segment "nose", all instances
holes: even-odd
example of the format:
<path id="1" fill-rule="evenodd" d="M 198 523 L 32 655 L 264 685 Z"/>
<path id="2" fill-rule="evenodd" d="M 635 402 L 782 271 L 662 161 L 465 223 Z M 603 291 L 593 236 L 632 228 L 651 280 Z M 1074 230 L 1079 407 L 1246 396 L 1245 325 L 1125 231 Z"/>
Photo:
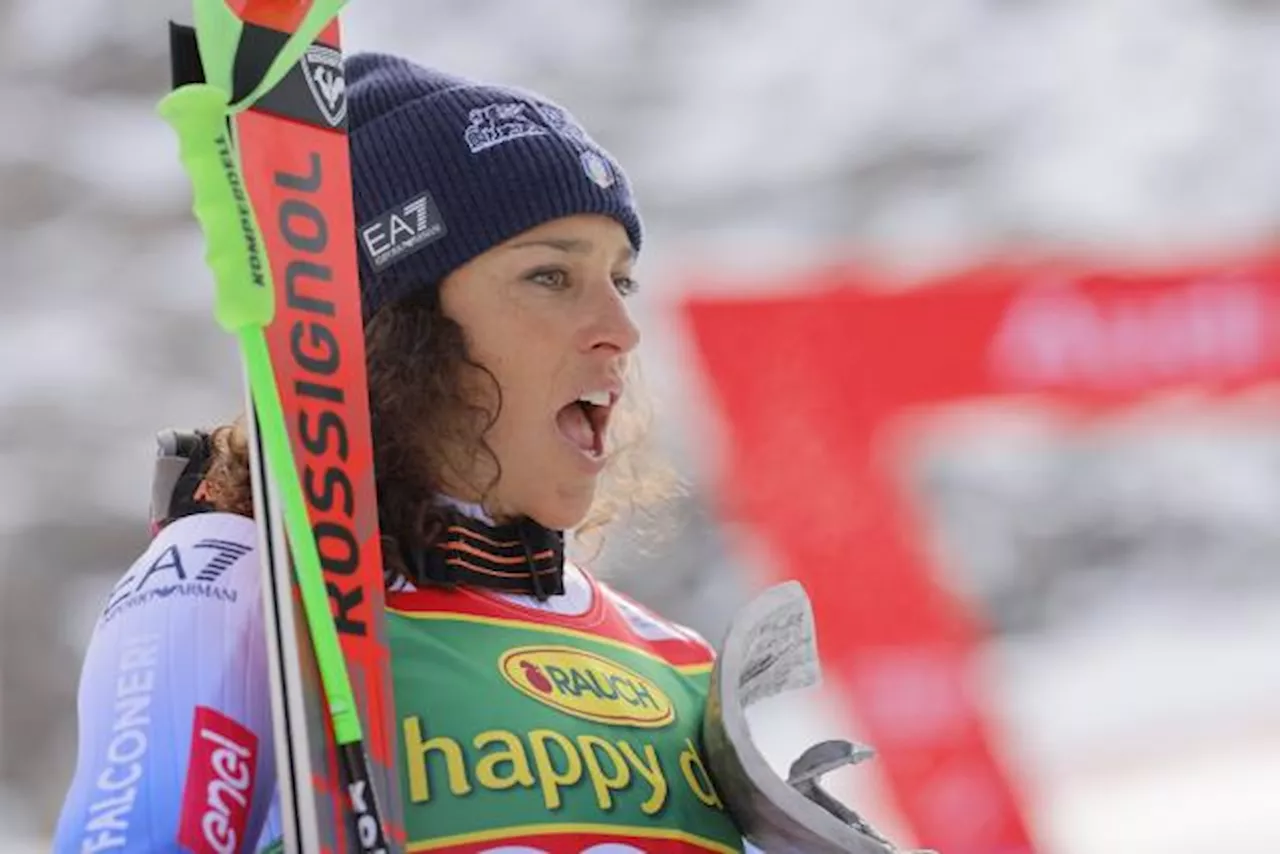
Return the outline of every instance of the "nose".
<path id="1" fill-rule="evenodd" d="M 620 355 L 625 355 L 635 350 L 640 341 L 640 330 L 631 317 L 626 303 L 610 277 L 595 290 L 597 295 L 591 302 L 590 318 L 584 330 L 582 340 L 585 350 L 592 351 L 605 350 Z"/>

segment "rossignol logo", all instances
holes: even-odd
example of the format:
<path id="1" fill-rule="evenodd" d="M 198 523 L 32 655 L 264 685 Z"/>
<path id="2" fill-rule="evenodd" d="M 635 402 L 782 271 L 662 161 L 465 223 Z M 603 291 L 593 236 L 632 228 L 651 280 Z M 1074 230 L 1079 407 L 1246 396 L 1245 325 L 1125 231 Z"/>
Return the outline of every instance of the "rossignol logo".
<path id="1" fill-rule="evenodd" d="M 509 650 L 499 659 L 499 670 L 506 681 L 526 695 L 561 712 L 599 723 L 646 728 L 664 727 L 675 719 L 673 702 L 652 681 L 604 657 L 569 647 L 547 646 L 527 646 Z"/>
<path id="2" fill-rule="evenodd" d="M 424 191 L 418 196 L 362 225 L 359 230 L 361 248 L 369 259 L 374 269 L 380 271 L 404 257 L 421 249 L 445 236 L 447 231 L 439 210 L 430 194 Z"/>
<path id="3" fill-rule="evenodd" d="M 358 576 L 364 550 L 356 529 L 357 482 L 351 470 L 352 431 L 349 425 L 352 406 L 364 404 L 347 398 L 351 359 L 359 360 L 360 351 L 346 352 L 341 305 L 334 290 L 342 284 L 334 272 L 335 251 L 324 198 L 326 188 L 342 194 L 350 190 L 325 184 L 324 158 L 318 149 L 300 153 L 302 165 L 276 171 L 272 177 L 277 210 L 266 220 L 275 223 L 280 243 L 272 245 L 272 254 L 282 271 L 283 289 L 274 326 L 288 330 L 287 356 L 279 359 L 289 375 L 297 409 L 295 427 L 301 446 L 298 462 L 336 630 L 342 635 L 368 636 L 369 606 Z"/>
<path id="4" fill-rule="evenodd" d="M 341 52 L 323 45 L 312 45 L 303 56 L 301 62 L 301 71 L 318 109 L 330 126 L 337 127 L 345 121 L 347 110 L 345 80 Z"/>
<path id="5" fill-rule="evenodd" d="M 238 592 L 222 583 L 223 575 L 239 560 L 253 550 L 251 546 L 229 540 L 207 538 L 183 549 L 171 544 L 149 562 L 136 564 L 116 585 L 103 612 L 103 622 L 109 622 L 124 612 L 159 599 L 194 597 L 235 603 Z"/>
<path id="6" fill-rule="evenodd" d="M 184 785 L 178 841 L 194 854 L 234 854 L 241 850 L 254 788 L 258 743 L 257 736 L 232 719 L 211 708 L 197 705 L 186 781 Z"/>

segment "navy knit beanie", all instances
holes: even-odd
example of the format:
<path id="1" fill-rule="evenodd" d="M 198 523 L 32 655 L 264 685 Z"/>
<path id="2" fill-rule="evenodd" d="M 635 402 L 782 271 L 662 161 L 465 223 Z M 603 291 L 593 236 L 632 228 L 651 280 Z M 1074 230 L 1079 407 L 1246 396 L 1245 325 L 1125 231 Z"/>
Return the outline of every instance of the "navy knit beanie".
<path id="1" fill-rule="evenodd" d="M 629 184 L 620 166 L 588 136 L 567 111 L 536 95 L 517 89 L 483 84 L 416 65 L 405 59 L 376 52 L 348 56 L 345 66 L 353 190 L 364 316 L 418 289 L 437 285 L 450 272 L 497 244 L 554 218 L 591 213 L 613 217 L 625 228 L 634 249 L 640 250 L 643 230 Z"/>

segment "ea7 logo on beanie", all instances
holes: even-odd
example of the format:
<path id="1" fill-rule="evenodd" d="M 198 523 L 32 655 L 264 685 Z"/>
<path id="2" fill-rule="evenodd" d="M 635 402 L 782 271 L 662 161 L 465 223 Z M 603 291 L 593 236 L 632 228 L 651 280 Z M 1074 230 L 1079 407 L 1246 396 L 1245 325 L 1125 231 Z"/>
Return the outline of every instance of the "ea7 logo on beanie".
<path id="1" fill-rule="evenodd" d="M 361 247 L 375 270 L 380 271 L 399 260 L 424 248 L 447 234 L 447 229 L 437 206 L 429 193 L 425 192 L 360 226 L 359 231 Z"/>

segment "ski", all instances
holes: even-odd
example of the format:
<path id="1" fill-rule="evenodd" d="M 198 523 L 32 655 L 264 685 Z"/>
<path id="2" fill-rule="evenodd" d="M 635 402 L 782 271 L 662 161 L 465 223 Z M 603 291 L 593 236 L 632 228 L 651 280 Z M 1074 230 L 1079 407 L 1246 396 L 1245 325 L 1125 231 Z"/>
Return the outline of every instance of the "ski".
<path id="1" fill-rule="evenodd" d="M 335 15 L 343 0 L 195 0 L 195 27 L 170 27 L 175 90 L 159 109 L 179 133 L 218 290 L 217 319 L 239 337 L 245 360 L 255 514 L 259 526 L 272 677 L 276 759 L 285 851 L 342 853 L 402 852 L 404 835 L 395 763 L 395 719 L 383 612 L 384 594 L 351 195 L 340 34 Z M 194 130 L 191 115 L 216 108 L 195 102 L 215 98 L 222 95 L 221 131 Z M 192 164 L 198 148 L 207 162 Z"/>

